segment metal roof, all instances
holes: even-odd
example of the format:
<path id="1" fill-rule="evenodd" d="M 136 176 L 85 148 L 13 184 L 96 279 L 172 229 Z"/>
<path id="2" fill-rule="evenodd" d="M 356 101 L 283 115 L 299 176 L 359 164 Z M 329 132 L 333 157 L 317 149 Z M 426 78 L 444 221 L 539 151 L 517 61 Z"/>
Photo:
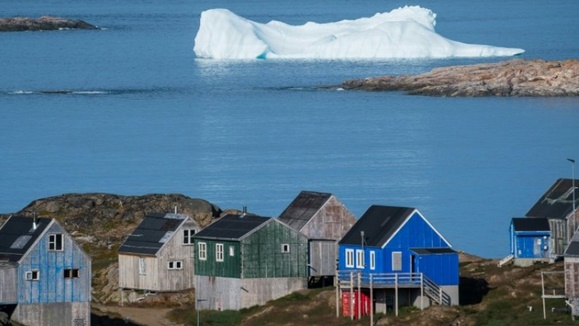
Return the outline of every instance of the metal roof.
<path id="1" fill-rule="evenodd" d="M 330 193 L 325 193 L 309 191 L 301 191 L 298 195 L 282 213 L 278 218 L 278 219 L 297 231 L 300 231 L 307 224 L 332 196 Z"/>
<path id="2" fill-rule="evenodd" d="M 11 216 L 0 229 L 0 261 L 16 262 L 19 261 L 22 257 L 30 248 L 53 220 L 50 218 L 35 218 L 20 216 Z"/>
<path id="3" fill-rule="evenodd" d="M 457 252 L 450 248 L 411 248 L 412 251 L 419 255 L 428 255 L 441 254 L 454 253 L 456 254 Z"/>
<path id="4" fill-rule="evenodd" d="M 560 219 L 565 219 L 567 215 L 572 212 L 573 204 L 573 179 L 558 179 L 543 195 L 529 211 L 526 215 L 528 217 L 540 217 Z M 575 190 L 575 196 L 576 206 L 579 207 L 577 204 L 577 196 L 579 195 L 579 191 Z M 575 180 L 575 187 L 579 186 L 579 180 Z"/>
<path id="5" fill-rule="evenodd" d="M 512 218 L 512 222 L 514 231 L 543 231 L 550 232 L 550 226 L 547 218 Z"/>
<path id="6" fill-rule="evenodd" d="M 339 244 L 346 244 L 359 245 L 362 241 L 361 232 L 364 232 L 364 243 L 369 246 L 379 247 L 388 241 L 415 209 L 407 207 L 400 207 L 388 206 L 372 205 L 352 227 L 340 241 Z"/>
<path id="7" fill-rule="evenodd" d="M 245 236 L 271 219 L 272 218 L 253 215 L 233 215 L 229 214 L 220 218 L 195 235 L 194 238 L 215 239 L 240 240 Z"/>
<path id="8" fill-rule="evenodd" d="M 579 232 L 575 232 L 571 240 L 571 241 L 567 247 L 564 254 L 566 256 L 579 256 Z"/>
<path id="9" fill-rule="evenodd" d="M 156 255 L 157 253 L 169 239 L 171 239 L 175 232 L 189 217 L 183 214 L 172 214 L 155 213 L 147 215 L 137 227 L 127 238 L 118 251 L 118 253 L 125 254 Z"/>

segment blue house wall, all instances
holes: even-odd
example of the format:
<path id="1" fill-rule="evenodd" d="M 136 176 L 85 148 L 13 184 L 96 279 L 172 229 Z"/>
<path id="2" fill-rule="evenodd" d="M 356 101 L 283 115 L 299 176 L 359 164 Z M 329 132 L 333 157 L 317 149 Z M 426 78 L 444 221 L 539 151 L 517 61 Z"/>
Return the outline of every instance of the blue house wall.
<path id="1" fill-rule="evenodd" d="M 515 219 L 512 219 L 509 229 L 510 237 L 510 253 L 516 258 L 549 258 L 551 251 L 551 231 L 547 229 L 539 230 L 540 229 L 534 230 L 530 228 L 525 228 L 517 230 L 514 225 Z M 527 218 L 526 220 L 530 222 L 538 221 L 538 219 L 533 219 Z"/>
<path id="2" fill-rule="evenodd" d="M 411 250 L 415 248 L 450 248 L 450 244 L 416 211 L 414 212 L 391 238 L 381 247 L 376 247 L 346 244 L 339 244 L 339 269 L 343 271 L 350 270 L 362 271 L 364 273 L 422 273 L 440 285 L 458 285 L 459 281 L 458 262 L 458 253 L 452 253 L 433 255 L 421 255 L 419 259 Z M 354 267 L 346 267 L 346 249 L 352 249 L 354 253 Z M 393 253 L 401 253 L 401 269 L 393 270 Z M 358 268 L 356 250 L 364 250 L 364 268 Z M 371 250 L 375 252 L 375 268 L 371 269 L 370 254 Z"/>

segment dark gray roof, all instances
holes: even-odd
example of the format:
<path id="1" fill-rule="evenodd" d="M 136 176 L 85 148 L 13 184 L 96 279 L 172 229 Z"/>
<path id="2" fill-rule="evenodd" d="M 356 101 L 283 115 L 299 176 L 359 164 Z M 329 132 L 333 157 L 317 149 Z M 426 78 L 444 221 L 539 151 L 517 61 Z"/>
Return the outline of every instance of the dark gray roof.
<path id="1" fill-rule="evenodd" d="M 26 252 L 27 252 L 37 239 L 45 230 L 52 220 L 51 218 L 33 218 L 21 216 L 11 216 L 4 224 L 0 230 L 0 261 L 18 262 Z M 36 221 L 36 227 L 35 229 L 32 222 Z"/>
<path id="2" fill-rule="evenodd" d="M 547 218 L 513 218 L 512 220 L 514 231 L 545 231 L 550 232 L 550 226 Z"/>
<path id="3" fill-rule="evenodd" d="M 573 206 L 573 179 L 558 179 L 540 199 L 535 204 L 526 215 L 528 217 L 540 217 L 561 219 L 565 219 L 567 215 L 571 213 Z M 575 201 L 579 195 L 579 191 L 575 189 Z M 579 180 L 575 180 L 575 187 L 579 186 Z M 579 207 L 579 206 L 576 201 L 576 206 Z"/>
<path id="4" fill-rule="evenodd" d="M 298 195 L 282 213 L 278 219 L 286 224 L 295 230 L 300 231 L 314 216 L 333 195 L 329 193 L 325 193 L 308 191 L 301 191 Z"/>
<path id="5" fill-rule="evenodd" d="M 442 254 L 455 253 L 457 252 L 450 248 L 411 248 L 412 251 L 419 255 L 427 255 Z"/>
<path id="6" fill-rule="evenodd" d="M 575 232 L 571 240 L 571 241 L 567 247 L 564 254 L 566 256 L 579 256 L 579 232 Z"/>
<path id="7" fill-rule="evenodd" d="M 390 239 L 402 224 L 410 215 L 415 209 L 415 208 L 372 205 L 352 227 L 340 241 L 339 244 L 352 244 L 357 245 L 361 244 L 361 232 L 364 231 L 365 244 L 369 246 L 380 247 Z"/>
<path id="8" fill-rule="evenodd" d="M 177 229 L 187 220 L 188 216 L 181 214 L 172 214 L 154 213 L 146 215 L 138 226 L 127 238 L 118 251 L 118 253 L 126 254 L 155 255 L 174 234 Z"/>
<path id="9" fill-rule="evenodd" d="M 220 218 L 195 235 L 194 238 L 233 240 L 239 240 L 247 234 L 251 232 L 264 223 L 270 220 L 270 218 L 253 215 L 233 215 L 229 214 Z"/>

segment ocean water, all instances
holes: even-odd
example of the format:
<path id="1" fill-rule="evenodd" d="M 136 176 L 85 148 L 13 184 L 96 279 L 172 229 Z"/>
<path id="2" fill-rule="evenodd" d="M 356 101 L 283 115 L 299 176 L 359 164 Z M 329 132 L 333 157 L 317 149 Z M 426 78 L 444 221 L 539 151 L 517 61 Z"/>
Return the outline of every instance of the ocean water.
<path id="1" fill-rule="evenodd" d="M 212 8 L 225 8 L 259 23 L 274 20 L 297 24 L 355 19 L 407 5 L 419 5 L 437 12 L 437 33 L 456 41 L 526 49 L 523 59 L 567 60 L 579 56 L 579 0 L 541 1 L 495 0 L 475 1 L 403 1 L 337 0 L 305 1 L 157 0 L 2 1 L 0 17 L 54 15 L 83 20 L 101 26 L 102 30 L 0 33 L 0 213 L 16 212 L 37 198 L 73 192 L 103 192 L 127 195 L 155 193 L 179 193 L 208 200 L 225 209 L 247 206 L 250 212 L 277 217 L 301 190 L 332 192 L 358 217 L 372 204 L 409 206 L 418 208 L 456 249 L 487 257 L 502 257 L 509 253 L 508 228 L 511 217 L 523 216 L 558 177 L 571 177 L 572 167 L 566 158 L 579 158 L 579 98 L 433 98 L 394 92 L 375 93 L 332 91 L 319 86 L 337 85 L 348 79 L 379 75 L 422 73 L 441 66 L 501 61 L 509 58 L 375 61 L 287 61 L 217 61 L 196 59 L 192 50 L 201 11 Z"/>

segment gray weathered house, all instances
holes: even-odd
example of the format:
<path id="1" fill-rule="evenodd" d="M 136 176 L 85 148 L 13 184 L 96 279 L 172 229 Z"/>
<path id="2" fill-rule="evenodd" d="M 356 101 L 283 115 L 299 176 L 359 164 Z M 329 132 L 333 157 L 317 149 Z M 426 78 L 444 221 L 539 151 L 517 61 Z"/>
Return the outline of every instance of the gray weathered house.
<path id="1" fill-rule="evenodd" d="M 298 195 L 282 213 L 279 217 L 279 220 L 308 237 L 309 241 L 309 262 L 308 269 L 311 279 L 322 276 L 332 277 L 336 274 L 337 254 L 337 241 L 341 239 L 350 229 L 356 222 L 356 218 L 333 194 L 309 191 L 302 191 Z"/>
<path id="2" fill-rule="evenodd" d="M 0 310 L 8 313 L 14 321 L 27 325 L 72 325 L 77 326 L 90 325 L 91 295 L 91 259 L 79 246 L 56 220 L 49 218 L 31 218 L 19 216 L 12 216 L 0 227 Z"/>
<path id="3" fill-rule="evenodd" d="M 170 214 L 148 214 L 131 234 L 127 238 L 118 250 L 119 270 L 119 289 L 135 289 L 153 292 L 173 292 L 193 288 L 194 262 L 194 246 L 193 237 L 200 229 L 199 225 L 188 215 L 168 213 Z"/>
<path id="4" fill-rule="evenodd" d="M 579 232 L 575 232 L 575 233 L 566 249 L 564 256 L 565 289 L 565 295 L 572 308 L 573 317 L 579 315 Z"/>
<path id="5" fill-rule="evenodd" d="M 577 191 L 573 192 L 573 183 L 579 185 L 579 181 L 571 179 L 558 179 L 542 196 L 527 213 L 525 217 L 534 218 L 547 218 L 549 221 L 551 235 L 550 240 L 550 248 L 552 257 L 562 257 L 579 223 L 577 216 L 573 210 L 577 203 Z M 572 197 L 575 193 L 575 198 Z"/>
<path id="6" fill-rule="evenodd" d="M 197 252 L 195 256 L 195 264 L 196 294 L 198 299 L 199 309 L 226 310 L 236 310 L 262 304 L 290 293 L 307 287 L 307 260 L 308 241 L 305 236 L 276 219 L 246 214 L 244 215 L 227 215 L 217 220 L 194 236 Z"/>

